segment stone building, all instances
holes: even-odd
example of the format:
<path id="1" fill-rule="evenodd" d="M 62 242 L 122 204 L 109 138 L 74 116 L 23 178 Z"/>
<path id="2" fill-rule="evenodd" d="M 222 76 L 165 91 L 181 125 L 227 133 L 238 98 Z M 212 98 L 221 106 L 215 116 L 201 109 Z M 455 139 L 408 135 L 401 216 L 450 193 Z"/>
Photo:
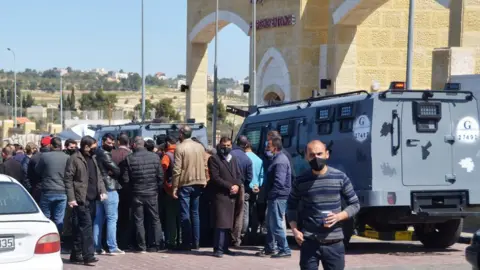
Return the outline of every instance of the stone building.
<path id="1" fill-rule="evenodd" d="M 256 60 L 257 74 L 256 78 L 257 92 L 250 94 L 250 103 L 263 104 L 271 100 L 288 101 L 310 97 L 313 89 L 328 93 L 339 93 L 355 90 L 371 90 L 373 84 L 385 90 L 391 81 L 404 81 L 406 76 L 407 31 L 409 0 L 259 0 L 257 7 L 257 51 Z M 432 85 L 432 62 L 444 63 L 434 70 L 444 77 L 449 75 L 449 61 L 456 56 L 449 51 L 448 47 L 466 47 L 472 50 L 466 53 L 474 59 L 467 72 L 480 73 L 480 0 L 415 0 L 416 6 L 415 16 L 413 78 L 412 86 L 416 89 L 430 89 Z M 187 118 L 195 118 L 199 121 L 205 121 L 207 97 L 207 46 L 215 34 L 215 0 L 188 0 L 187 39 Z M 247 36 L 251 34 L 250 27 L 252 19 L 252 0 L 219 0 L 219 25 L 220 29 L 231 23 L 236 24 Z M 440 59 L 433 61 L 434 50 L 438 48 L 448 48 L 437 55 Z M 319 89 L 322 78 L 331 81 L 326 89 Z"/>

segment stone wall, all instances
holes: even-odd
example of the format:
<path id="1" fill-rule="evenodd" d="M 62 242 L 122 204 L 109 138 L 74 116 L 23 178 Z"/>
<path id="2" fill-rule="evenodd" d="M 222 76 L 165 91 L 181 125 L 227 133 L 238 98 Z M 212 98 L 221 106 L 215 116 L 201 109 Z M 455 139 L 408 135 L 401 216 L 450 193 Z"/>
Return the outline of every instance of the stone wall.
<path id="1" fill-rule="evenodd" d="M 386 89 L 391 81 L 405 81 L 406 77 L 407 44 L 408 36 L 408 0 L 390 0 L 375 11 L 358 27 L 356 35 L 357 72 L 356 89 L 369 89 L 373 80 L 379 81 L 382 89 Z M 449 10 L 434 0 L 416 0 L 414 42 L 413 77 L 412 86 L 416 89 L 431 89 L 432 52 L 434 48 L 446 47 L 448 43 Z"/>

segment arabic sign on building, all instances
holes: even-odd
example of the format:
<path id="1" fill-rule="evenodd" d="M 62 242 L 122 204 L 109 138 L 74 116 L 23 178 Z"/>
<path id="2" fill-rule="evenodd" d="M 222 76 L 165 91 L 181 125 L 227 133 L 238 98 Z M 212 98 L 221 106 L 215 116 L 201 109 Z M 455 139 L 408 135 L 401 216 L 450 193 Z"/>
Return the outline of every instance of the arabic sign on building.
<path id="1" fill-rule="evenodd" d="M 272 28 L 295 25 L 296 21 L 295 15 L 291 14 L 293 15 L 288 15 L 275 17 L 271 18 L 261 19 L 256 21 L 257 30 Z"/>

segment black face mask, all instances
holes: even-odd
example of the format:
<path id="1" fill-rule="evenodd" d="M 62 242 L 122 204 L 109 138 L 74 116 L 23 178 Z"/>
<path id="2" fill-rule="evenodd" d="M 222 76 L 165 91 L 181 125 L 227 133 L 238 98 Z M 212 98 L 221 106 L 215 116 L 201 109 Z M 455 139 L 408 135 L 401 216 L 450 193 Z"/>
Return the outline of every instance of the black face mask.
<path id="1" fill-rule="evenodd" d="M 231 150 L 231 148 L 225 147 L 220 147 L 219 146 L 218 151 L 221 155 L 226 156 L 230 154 Z"/>
<path id="2" fill-rule="evenodd" d="M 309 163 L 310 166 L 312 170 L 316 171 L 320 171 L 323 170 L 326 165 L 326 159 L 315 157 L 317 158 L 312 159 Z"/>
<path id="3" fill-rule="evenodd" d="M 106 144 L 103 144 L 102 147 L 105 151 L 109 152 L 113 150 L 114 147 Z"/>
<path id="4" fill-rule="evenodd" d="M 91 148 L 89 152 L 92 157 L 95 153 L 97 149 L 95 148 Z"/>
<path id="5" fill-rule="evenodd" d="M 76 151 L 76 149 L 66 149 L 66 153 L 69 155 L 71 155 L 75 153 Z"/>

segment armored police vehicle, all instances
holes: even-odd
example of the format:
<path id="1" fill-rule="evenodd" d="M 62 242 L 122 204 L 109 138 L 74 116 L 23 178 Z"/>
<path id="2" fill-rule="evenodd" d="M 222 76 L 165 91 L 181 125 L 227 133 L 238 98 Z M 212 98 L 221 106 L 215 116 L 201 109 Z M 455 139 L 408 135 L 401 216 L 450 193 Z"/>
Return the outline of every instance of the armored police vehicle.
<path id="1" fill-rule="evenodd" d="M 91 128 L 95 130 L 95 138 L 101 145 L 101 139 L 105 134 L 110 133 L 116 136 L 122 133 L 126 133 L 132 139 L 138 136 L 145 138 L 151 138 L 158 144 L 164 143 L 167 135 L 172 135 L 178 138 L 179 130 L 181 126 L 187 125 L 191 127 L 192 131 L 192 137 L 196 138 L 206 147 L 208 144 L 206 128 L 203 123 L 161 123 L 149 122 L 137 123 L 133 122 L 128 124 L 118 125 L 92 126 Z"/>
<path id="2" fill-rule="evenodd" d="M 315 139 L 323 141 L 330 151 L 329 165 L 343 171 L 350 177 L 361 203 L 362 209 L 355 219 L 343 224 L 347 244 L 355 228 L 361 232 L 367 225 L 379 232 L 406 231 L 410 226 L 414 227 L 416 237 L 427 247 L 446 248 L 457 241 L 462 230 L 464 217 L 479 214 L 468 210 L 470 206 L 480 205 L 480 158 L 479 117 L 476 100 L 473 94 L 467 91 L 410 91 L 402 89 L 375 93 L 361 91 L 309 99 L 258 108 L 247 117 L 239 133 L 248 137 L 255 152 L 263 156 L 267 131 L 278 130 L 282 136 L 284 148 L 291 152 L 296 174 L 300 175 L 310 169 L 304 157 L 305 148 L 308 142 Z"/>

